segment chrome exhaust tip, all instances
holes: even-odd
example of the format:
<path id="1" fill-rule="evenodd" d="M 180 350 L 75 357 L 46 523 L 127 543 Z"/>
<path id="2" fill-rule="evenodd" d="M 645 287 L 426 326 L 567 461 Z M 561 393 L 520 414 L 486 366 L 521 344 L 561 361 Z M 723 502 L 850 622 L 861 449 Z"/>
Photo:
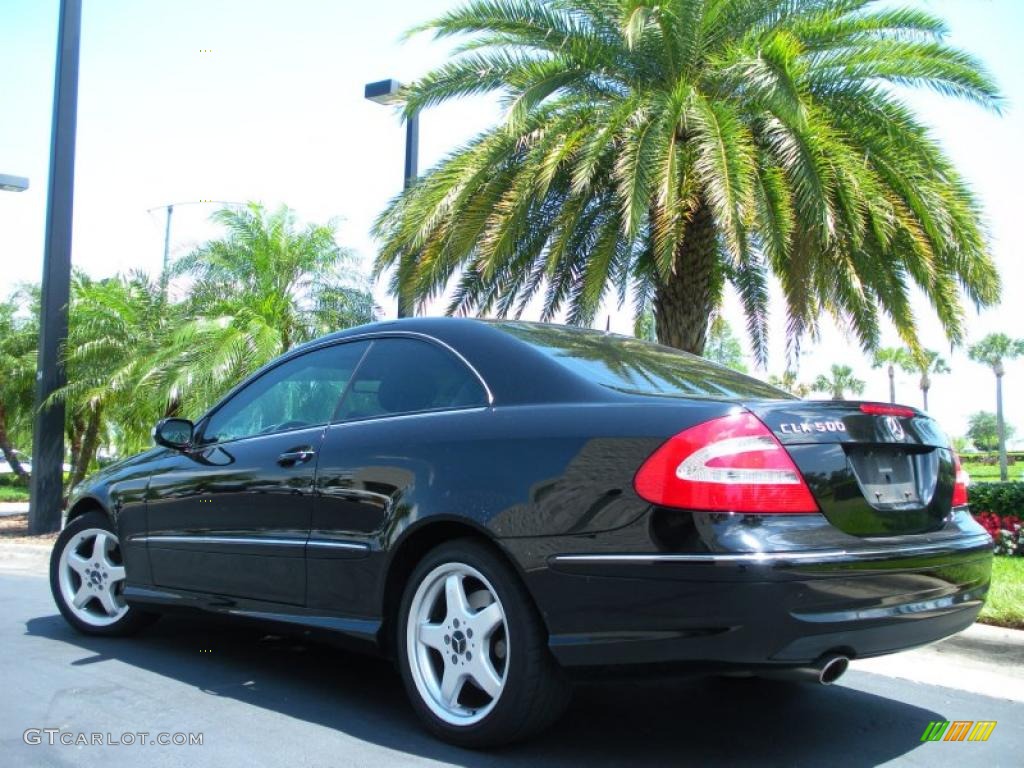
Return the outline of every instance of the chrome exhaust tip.
<path id="1" fill-rule="evenodd" d="M 831 655 L 823 658 L 818 666 L 818 682 L 823 685 L 830 685 L 837 681 L 846 671 L 849 665 L 849 658 L 841 655 Z"/>

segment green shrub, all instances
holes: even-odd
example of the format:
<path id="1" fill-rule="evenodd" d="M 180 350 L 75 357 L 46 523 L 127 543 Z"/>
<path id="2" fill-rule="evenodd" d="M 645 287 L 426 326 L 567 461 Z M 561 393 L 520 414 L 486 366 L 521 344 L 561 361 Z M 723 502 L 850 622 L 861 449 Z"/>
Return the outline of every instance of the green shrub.
<path id="1" fill-rule="evenodd" d="M 976 514 L 983 512 L 990 512 L 1001 516 L 1012 515 L 1024 517 L 1024 482 L 1009 482 L 1005 483 L 993 482 L 971 484 L 969 491 L 969 498 L 972 512 Z"/>

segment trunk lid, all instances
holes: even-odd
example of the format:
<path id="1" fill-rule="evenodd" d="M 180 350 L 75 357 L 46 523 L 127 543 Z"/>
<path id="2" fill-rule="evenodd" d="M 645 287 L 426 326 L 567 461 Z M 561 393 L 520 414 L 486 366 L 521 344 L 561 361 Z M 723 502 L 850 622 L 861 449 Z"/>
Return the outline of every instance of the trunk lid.
<path id="1" fill-rule="evenodd" d="M 849 534 L 861 536 L 886 536 L 927 533 L 939 529 L 951 512 L 955 474 L 953 456 L 947 438 L 933 419 L 916 409 L 885 404 L 850 401 L 775 401 L 745 403 L 746 407 L 762 421 L 788 450 L 829 522 Z"/>

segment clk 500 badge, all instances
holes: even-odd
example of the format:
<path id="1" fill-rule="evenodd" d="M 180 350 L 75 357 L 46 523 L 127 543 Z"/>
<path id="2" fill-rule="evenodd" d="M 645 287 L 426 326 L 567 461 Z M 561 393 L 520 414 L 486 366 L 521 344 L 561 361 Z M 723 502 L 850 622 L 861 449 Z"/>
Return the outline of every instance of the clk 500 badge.
<path id="1" fill-rule="evenodd" d="M 832 421 L 820 421 L 796 423 L 781 423 L 779 431 L 784 434 L 799 434 L 833 432 L 846 432 L 846 425 L 841 421 L 836 420 Z"/>

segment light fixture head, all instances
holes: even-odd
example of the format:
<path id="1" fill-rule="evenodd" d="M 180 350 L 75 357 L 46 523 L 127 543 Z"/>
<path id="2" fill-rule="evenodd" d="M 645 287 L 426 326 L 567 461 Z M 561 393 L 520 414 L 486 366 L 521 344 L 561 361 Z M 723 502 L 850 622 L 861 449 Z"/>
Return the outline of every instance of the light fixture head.
<path id="1" fill-rule="evenodd" d="M 399 102 L 400 99 L 399 94 L 404 85 L 400 82 L 393 79 L 387 79 L 366 84 L 364 91 L 365 98 L 380 104 L 391 105 Z"/>
<path id="2" fill-rule="evenodd" d="M 29 186 L 29 179 L 24 177 L 10 175 L 4 174 L 0 174 L 0 190 L 18 192 L 27 190 Z"/>

